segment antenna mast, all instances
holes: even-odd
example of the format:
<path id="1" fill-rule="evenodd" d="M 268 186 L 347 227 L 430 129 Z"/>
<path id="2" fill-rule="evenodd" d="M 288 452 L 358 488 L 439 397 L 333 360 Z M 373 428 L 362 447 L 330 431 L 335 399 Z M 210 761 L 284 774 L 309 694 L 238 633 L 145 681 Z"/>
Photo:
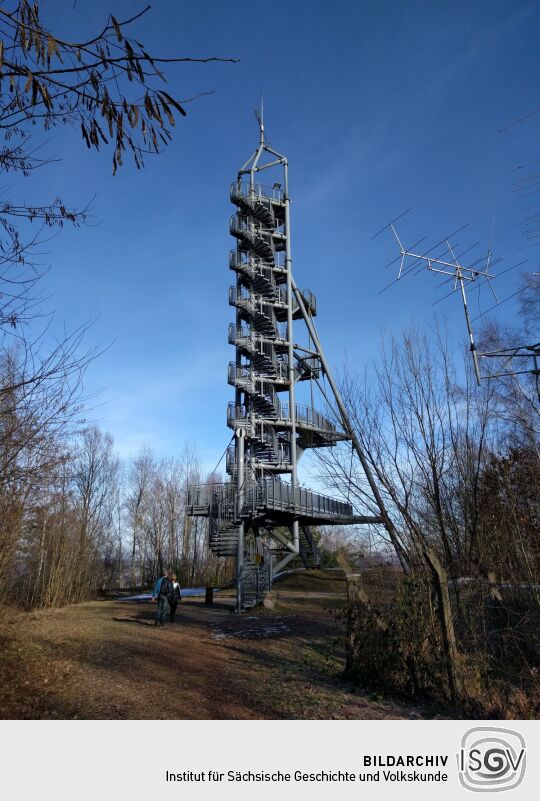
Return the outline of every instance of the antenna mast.
<path id="1" fill-rule="evenodd" d="M 459 262 L 448 237 L 443 240 L 446 247 L 446 253 L 450 254 L 449 258 L 445 259 L 427 254 L 418 254 L 405 248 L 398 234 L 393 221 L 388 226 L 391 230 L 397 242 L 400 252 L 400 265 L 397 280 L 401 279 L 404 274 L 420 266 L 424 266 L 431 272 L 445 276 L 454 284 L 453 292 L 459 287 L 460 291 L 477 385 L 481 384 L 481 377 L 478 360 L 478 354 L 468 307 L 466 285 L 475 282 L 481 277 L 487 282 L 497 303 L 499 302 L 492 285 L 491 280 L 496 277 L 489 271 L 491 258 L 491 253 L 489 249 L 485 261 L 485 269 L 480 269 L 476 266 L 465 266 Z"/>
<path id="2" fill-rule="evenodd" d="M 480 280 L 488 285 L 495 300 L 496 307 L 505 301 L 499 301 L 491 281 L 498 276 L 491 272 L 491 268 L 502 259 L 493 260 L 490 246 L 485 257 L 478 258 L 471 265 L 464 265 L 455 254 L 456 246 L 451 244 L 451 238 L 465 227 L 445 238 L 424 253 L 417 253 L 411 248 L 405 247 L 396 229 L 395 223 L 412 209 L 408 209 L 377 232 L 373 238 L 379 236 L 383 231 L 390 229 L 398 245 L 399 255 L 394 261 L 400 260 L 397 278 L 380 291 L 385 291 L 398 281 L 412 274 L 420 272 L 424 269 L 446 277 L 441 285 L 453 283 L 452 294 L 459 288 L 463 307 L 476 381 L 479 386 L 482 380 L 527 374 L 535 376 L 537 392 L 540 400 L 540 343 L 482 352 L 477 350 L 467 297 L 467 287 Z M 496 359 L 503 360 L 504 366 L 498 372 L 481 375 L 479 359 Z M 520 361 L 520 367 L 532 361 L 531 367 L 517 370 L 509 368 L 513 360 Z M 444 244 L 444 251 L 435 256 L 432 251 Z M 513 269 L 525 262 L 521 262 L 508 269 Z M 468 247 L 461 255 L 472 249 Z"/>

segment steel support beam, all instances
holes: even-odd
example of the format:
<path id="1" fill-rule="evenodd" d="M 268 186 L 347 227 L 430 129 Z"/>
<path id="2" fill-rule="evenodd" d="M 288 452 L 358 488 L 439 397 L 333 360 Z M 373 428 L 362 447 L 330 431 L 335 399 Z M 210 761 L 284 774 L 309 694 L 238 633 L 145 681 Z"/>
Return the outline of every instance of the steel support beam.
<path id="1" fill-rule="evenodd" d="M 398 532 L 389 515 L 368 461 L 351 421 L 338 387 L 335 381 L 325 356 L 315 327 L 312 320 L 305 307 L 301 293 L 292 278 L 292 284 L 300 310 L 317 351 L 324 371 L 332 390 L 341 418 L 345 430 L 350 437 L 353 447 L 356 452 L 382 518 L 382 522 L 389 536 L 404 571 L 409 572 L 410 568 L 404 551 L 401 545 Z"/>
<path id="2" fill-rule="evenodd" d="M 237 519 L 241 521 L 238 530 L 238 536 L 236 566 L 236 610 L 239 614 L 242 610 L 242 601 L 243 581 L 245 538 L 245 525 L 242 516 L 244 501 L 245 487 L 244 456 L 244 448 L 245 432 L 242 428 L 238 428 L 235 433 L 236 439 L 236 456 L 237 482 L 237 507 L 236 511 Z"/>
<path id="3" fill-rule="evenodd" d="M 287 237 L 286 242 L 287 297 L 288 305 L 287 312 L 288 358 L 289 402 L 289 412 L 291 425 L 290 440 L 292 469 L 291 480 L 294 498 L 298 486 L 297 463 L 296 407 L 295 396 L 295 374 L 293 326 L 293 288 L 291 234 L 290 229 L 290 202 L 288 182 L 288 164 L 285 160 L 284 165 L 285 215 L 285 225 Z M 293 522 L 293 545 L 296 553 L 299 554 L 299 528 L 298 519 Z"/>

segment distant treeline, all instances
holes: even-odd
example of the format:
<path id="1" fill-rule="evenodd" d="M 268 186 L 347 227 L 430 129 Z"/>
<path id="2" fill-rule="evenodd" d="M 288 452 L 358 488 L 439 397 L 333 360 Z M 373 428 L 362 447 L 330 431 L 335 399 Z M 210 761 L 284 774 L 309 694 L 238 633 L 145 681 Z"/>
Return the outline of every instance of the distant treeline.
<path id="1" fill-rule="evenodd" d="M 16 407 L 4 408 L 3 420 L 9 420 L 2 443 L 2 480 L 0 554 L 0 591 L 2 599 L 29 607 L 58 606 L 94 597 L 97 592 L 114 588 L 149 586 L 167 568 L 175 570 L 182 586 L 215 585 L 226 583 L 232 579 L 231 565 L 213 556 L 207 547 L 207 520 L 185 516 L 186 485 L 203 481 L 195 452 L 187 446 L 179 459 L 157 459 L 150 450 L 143 450 L 129 463 L 123 465 L 115 454 L 112 437 L 93 425 L 71 438 L 68 446 L 60 434 L 44 429 L 40 433 L 18 418 Z M 11 448 L 18 452 L 10 456 Z"/>

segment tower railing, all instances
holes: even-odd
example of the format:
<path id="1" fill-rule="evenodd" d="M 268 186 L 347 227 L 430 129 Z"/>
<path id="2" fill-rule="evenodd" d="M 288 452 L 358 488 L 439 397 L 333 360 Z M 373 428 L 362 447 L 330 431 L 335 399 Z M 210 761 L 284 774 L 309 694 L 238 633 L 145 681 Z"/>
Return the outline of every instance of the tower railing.
<path id="1" fill-rule="evenodd" d="M 265 305 L 272 305 L 276 303 L 286 303 L 279 294 L 277 287 L 272 287 L 272 293 L 268 295 L 264 295 L 256 293 L 245 287 L 229 286 L 229 304 L 234 305 L 240 302 L 246 303 L 250 303 L 254 306 Z"/>
<path id="2" fill-rule="evenodd" d="M 228 369 L 228 383 L 235 386 L 240 384 L 253 387 L 258 390 L 255 384 L 256 381 L 263 381 L 267 383 L 280 382 L 288 381 L 288 368 L 285 361 L 272 360 L 271 364 L 272 368 L 272 372 L 263 373 L 252 365 L 242 365 L 238 366 L 235 362 L 230 362 Z"/>
<path id="3" fill-rule="evenodd" d="M 264 278 L 269 278 L 268 274 L 272 271 L 274 265 L 263 259 L 257 257 L 247 258 L 242 256 L 242 251 L 232 251 L 229 257 L 229 265 L 230 269 L 245 272 L 251 279 L 251 276 L 256 277 L 260 276 Z"/>
<path id="4" fill-rule="evenodd" d="M 260 183 L 254 183 L 252 187 L 249 182 L 240 182 L 236 181 L 231 184 L 230 195 L 232 202 L 237 197 L 269 199 L 282 203 L 285 199 L 284 191 L 280 187 L 276 186 L 271 187 Z"/>
<path id="5" fill-rule="evenodd" d="M 230 229 L 231 233 L 238 232 L 245 232 L 261 236 L 285 236 L 285 223 L 281 220 L 275 220 L 272 227 L 269 227 L 260 221 L 253 217 L 238 213 L 232 215 L 230 219 Z"/>
<path id="6" fill-rule="evenodd" d="M 229 304 L 234 305 L 241 303 L 245 303 L 250 304 L 253 308 L 263 305 L 274 305 L 287 306 L 288 300 L 286 288 L 282 286 L 277 286 L 272 288 L 272 294 L 264 295 L 252 291 L 247 287 L 229 286 Z M 300 290 L 305 303 L 308 307 L 312 315 L 316 316 L 317 304 L 315 295 L 308 289 Z M 291 305 L 293 314 L 298 313 L 299 305 L 296 296 L 293 296 Z"/>
<path id="7" fill-rule="evenodd" d="M 304 423 L 312 427 L 329 432 L 336 432 L 338 427 L 322 414 L 311 407 L 306 405 L 295 404 L 296 416 L 297 422 Z M 282 414 L 286 420 L 290 417 L 289 410 L 289 404 L 284 402 L 281 409 Z"/>
<path id="8" fill-rule="evenodd" d="M 287 344 L 287 334 L 286 323 L 281 323 L 277 322 L 275 326 L 277 334 L 277 338 L 270 338 L 250 328 L 242 326 L 238 326 L 233 323 L 229 323 L 228 334 L 228 340 L 229 344 L 237 345 L 243 340 L 246 345 L 248 341 L 253 344 L 253 348 L 256 342 L 270 342 L 276 344 L 278 339 L 283 344 Z"/>
<path id="9" fill-rule="evenodd" d="M 267 260 L 252 253 L 246 250 L 232 250 L 229 254 L 229 265 L 230 269 L 235 269 L 249 267 L 255 271 L 262 269 L 285 269 L 285 254 L 283 251 L 275 253 L 273 261 Z"/>
<path id="10" fill-rule="evenodd" d="M 336 425 L 330 420 L 322 414 L 309 406 L 299 404 L 295 404 L 296 416 L 297 423 L 304 424 L 321 431 L 325 431 L 329 433 L 336 433 L 337 429 Z M 227 415 L 227 422 L 230 427 L 234 427 L 235 422 L 244 424 L 248 418 L 247 411 L 245 406 L 237 406 L 232 401 L 228 404 Z M 279 410 L 279 420 L 286 421 L 290 420 L 289 405 L 287 402 L 281 402 Z M 251 413 L 249 418 L 257 422 L 258 415 L 255 413 Z"/>
<path id="11" fill-rule="evenodd" d="M 352 504 L 300 487 L 293 489 L 292 485 L 277 478 L 264 478 L 260 482 L 246 481 L 243 488 L 244 504 L 241 514 L 253 514 L 266 509 L 277 511 L 291 512 L 295 514 L 316 517 L 321 515 L 350 517 L 354 514 Z M 228 509 L 236 496 L 236 483 L 232 482 L 187 487 L 186 501 L 188 507 L 202 508 L 208 507 L 218 514 L 220 509 Z"/>

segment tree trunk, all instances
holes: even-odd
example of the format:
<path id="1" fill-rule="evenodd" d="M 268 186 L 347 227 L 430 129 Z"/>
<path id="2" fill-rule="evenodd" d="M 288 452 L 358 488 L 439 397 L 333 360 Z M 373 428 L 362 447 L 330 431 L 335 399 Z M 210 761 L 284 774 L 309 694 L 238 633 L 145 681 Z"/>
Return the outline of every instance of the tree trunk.
<path id="1" fill-rule="evenodd" d="M 440 623 L 446 659 L 448 680 L 451 696 L 454 702 L 458 701 L 461 695 L 461 682 L 459 674 L 458 654 L 453 623 L 451 606 L 449 594 L 447 573 L 432 548 L 425 548 L 424 554 L 432 574 L 438 601 L 438 607 Z"/>

